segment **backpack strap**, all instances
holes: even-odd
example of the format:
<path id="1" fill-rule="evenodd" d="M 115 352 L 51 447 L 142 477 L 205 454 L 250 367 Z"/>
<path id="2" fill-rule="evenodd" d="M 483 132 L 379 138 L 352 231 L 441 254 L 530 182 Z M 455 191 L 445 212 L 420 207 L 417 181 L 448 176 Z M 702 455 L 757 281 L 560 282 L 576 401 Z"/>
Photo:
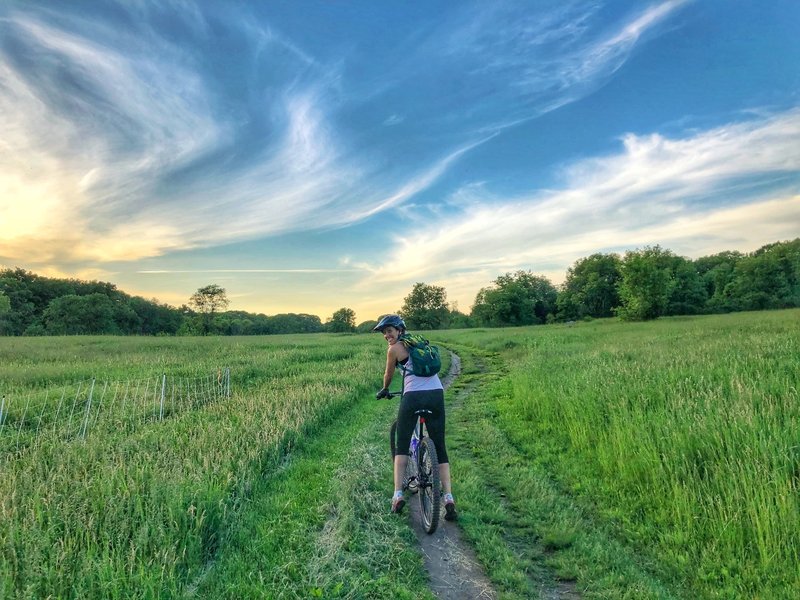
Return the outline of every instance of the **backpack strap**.
<path id="1" fill-rule="evenodd" d="M 409 366 L 405 366 L 409 364 L 411 360 L 410 354 L 407 359 L 406 364 L 402 364 L 400 361 L 396 361 L 396 366 L 400 368 L 400 370 L 403 372 L 404 378 L 407 373 L 412 373 L 412 368 Z"/>
<path id="2" fill-rule="evenodd" d="M 404 333 L 398 336 L 398 341 L 402 342 L 405 348 L 409 350 L 417 346 L 416 341 L 408 333 Z M 413 366 L 410 364 L 412 360 L 410 352 L 405 366 L 398 361 L 396 363 L 405 375 L 413 373 Z"/>

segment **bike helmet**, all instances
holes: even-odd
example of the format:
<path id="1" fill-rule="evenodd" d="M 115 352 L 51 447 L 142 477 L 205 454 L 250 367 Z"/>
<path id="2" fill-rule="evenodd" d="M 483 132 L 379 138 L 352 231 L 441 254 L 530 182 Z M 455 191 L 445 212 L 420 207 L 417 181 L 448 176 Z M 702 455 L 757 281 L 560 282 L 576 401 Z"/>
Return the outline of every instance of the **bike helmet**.
<path id="1" fill-rule="evenodd" d="M 392 326 L 398 329 L 406 330 L 405 324 L 403 320 L 399 315 L 393 314 L 383 316 L 378 323 L 373 329 L 373 331 L 378 331 L 383 332 L 383 329 L 388 326 Z"/>

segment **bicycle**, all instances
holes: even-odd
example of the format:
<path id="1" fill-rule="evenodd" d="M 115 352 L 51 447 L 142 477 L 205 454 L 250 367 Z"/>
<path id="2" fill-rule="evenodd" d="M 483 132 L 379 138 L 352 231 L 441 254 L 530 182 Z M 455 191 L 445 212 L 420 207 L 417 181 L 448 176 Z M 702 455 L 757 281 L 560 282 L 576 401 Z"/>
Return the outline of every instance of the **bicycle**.
<path id="1" fill-rule="evenodd" d="M 410 456 L 407 463 L 403 486 L 403 490 L 418 495 L 423 528 L 428 534 L 433 534 L 437 528 L 441 511 L 441 487 L 438 458 L 434 442 L 427 434 L 427 430 L 425 426 L 425 414 L 431 414 L 431 410 L 422 409 L 415 411 L 417 419 L 412 435 L 409 451 Z M 390 426 L 390 448 L 393 462 L 397 452 L 396 443 L 397 419 Z M 399 396 L 403 392 L 389 392 L 388 398 Z"/>

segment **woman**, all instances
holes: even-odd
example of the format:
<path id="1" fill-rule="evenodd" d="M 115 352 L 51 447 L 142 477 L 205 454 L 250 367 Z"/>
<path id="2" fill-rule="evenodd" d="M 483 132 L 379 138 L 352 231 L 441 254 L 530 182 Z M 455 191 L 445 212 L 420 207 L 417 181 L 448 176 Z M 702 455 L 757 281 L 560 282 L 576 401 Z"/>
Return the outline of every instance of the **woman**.
<path id="1" fill-rule="evenodd" d="M 397 441 L 397 449 L 409 447 L 416 420 L 415 411 L 421 409 L 427 409 L 432 412 L 426 419 L 427 432 L 435 445 L 439 461 L 440 480 L 444 491 L 445 511 L 445 520 L 457 520 L 457 513 L 451 487 L 450 471 L 445 441 L 445 413 L 443 387 L 438 376 L 422 377 L 414 375 L 409 364 L 403 371 L 403 393 L 398 412 Z M 388 315 L 381 318 L 374 330 L 382 333 L 388 344 L 386 367 L 383 382 L 383 388 L 375 395 L 378 399 L 386 397 L 397 365 L 404 367 L 410 359 L 406 346 L 398 339 L 406 330 L 404 320 L 397 315 Z M 405 504 L 403 492 L 403 479 L 408 459 L 408 453 L 397 453 L 394 462 L 394 493 L 391 506 L 391 512 L 400 513 Z"/>

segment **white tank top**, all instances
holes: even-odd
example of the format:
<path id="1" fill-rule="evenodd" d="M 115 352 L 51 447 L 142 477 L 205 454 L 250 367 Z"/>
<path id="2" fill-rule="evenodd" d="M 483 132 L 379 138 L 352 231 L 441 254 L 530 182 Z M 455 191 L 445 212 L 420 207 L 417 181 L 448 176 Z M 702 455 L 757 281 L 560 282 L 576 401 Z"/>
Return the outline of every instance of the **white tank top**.
<path id="1" fill-rule="evenodd" d="M 444 389 L 437 373 L 430 377 L 415 376 L 411 370 L 411 358 L 409 357 L 405 365 L 399 365 L 403 373 L 403 392 L 422 391 Z"/>

